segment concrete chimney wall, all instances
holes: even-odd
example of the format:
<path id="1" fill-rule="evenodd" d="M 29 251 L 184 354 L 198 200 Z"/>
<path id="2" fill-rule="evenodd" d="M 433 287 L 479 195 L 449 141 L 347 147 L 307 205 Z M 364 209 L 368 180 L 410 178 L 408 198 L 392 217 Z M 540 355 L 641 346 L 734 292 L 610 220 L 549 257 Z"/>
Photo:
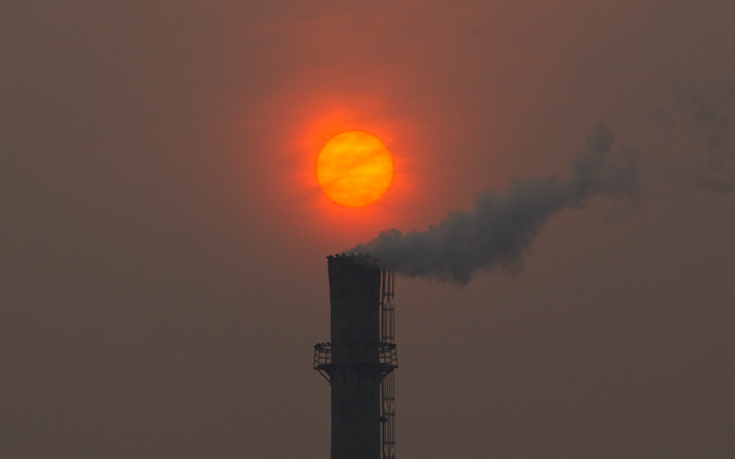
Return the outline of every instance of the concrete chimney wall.
<path id="1" fill-rule="evenodd" d="M 378 343 L 380 339 L 380 280 L 381 270 L 362 256 L 344 256 L 328 257 L 331 312 L 331 341 L 332 349 L 331 394 L 332 434 L 331 459 L 380 459 L 381 452 L 380 423 L 380 357 Z"/>

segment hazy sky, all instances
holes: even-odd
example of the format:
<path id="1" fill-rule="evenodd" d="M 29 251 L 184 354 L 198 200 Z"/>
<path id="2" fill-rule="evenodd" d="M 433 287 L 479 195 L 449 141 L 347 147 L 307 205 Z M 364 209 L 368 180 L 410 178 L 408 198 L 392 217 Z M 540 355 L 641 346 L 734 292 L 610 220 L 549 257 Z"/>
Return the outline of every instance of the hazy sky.
<path id="1" fill-rule="evenodd" d="M 10 2 L 0 15 L 0 454 L 9 458 L 251 457 L 322 459 L 329 456 L 329 387 L 312 368 L 312 344 L 330 338 L 326 256 L 372 240 L 382 230 L 421 231 L 442 221 L 450 211 L 470 211 L 480 192 L 502 193 L 515 178 L 572 177 L 572 163 L 598 124 L 614 136 L 614 150 L 636 151 L 639 189 L 634 201 L 597 196 L 551 215 L 514 264 L 477 273 L 468 285 L 401 277 L 397 279 L 397 452 L 400 459 L 489 458 L 735 458 L 735 286 L 735 4 L 731 1 L 622 0 L 494 1 L 247 1 Z M 317 188 L 313 167 L 319 147 L 334 133 L 361 128 L 381 137 L 394 155 L 397 177 L 386 195 L 374 205 L 358 210 L 335 207 Z"/>

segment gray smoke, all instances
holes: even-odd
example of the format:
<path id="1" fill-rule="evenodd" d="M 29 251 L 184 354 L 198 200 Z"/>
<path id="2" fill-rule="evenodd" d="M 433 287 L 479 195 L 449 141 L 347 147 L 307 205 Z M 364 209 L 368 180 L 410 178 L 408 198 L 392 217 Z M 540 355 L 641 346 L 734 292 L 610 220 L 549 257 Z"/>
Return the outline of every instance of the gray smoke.
<path id="1" fill-rule="evenodd" d="M 674 140 L 682 139 L 693 151 L 687 152 L 688 168 L 680 173 L 695 189 L 712 191 L 719 194 L 727 194 L 735 190 L 735 77 L 727 76 L 719 79 L 700 83 L 689 81 L 679 81 L 674 84 L 673 91 L 674 96 L 669 106 L 656 109 L 649 114 L 649 118 L 668 129 L 667 136 Z"/>
<path id="2" fill-rule="evenodd" d="M 554 175 L 544 179 L 513 180 L 504 193 L 487 192 L 479 195 L 471 212 L 450 212 L 438 226 L 431 226 L 425 231 L 412 231 L 405 234 L 396 229 L 381 232 L 373 241 L 354 247 L 351 251 L 371 254 L 385 265 L 404 275 L 432 278 L 463 284 L 469 283 L 475 271 L 509 267 L 518 264 L 524 250 L 545 223 L 556 213 L 566 208 L 582 208 L 587 199 L 600 195 L 633 198 L 638 194 L 636 156 L 632 149 L 620 148 L 613 152 L 613 137 L 604 126 L 599 126 L 592 131 L 587 140 L 587 148 L 573 160 L 571 176 L 565 181 Z"/>

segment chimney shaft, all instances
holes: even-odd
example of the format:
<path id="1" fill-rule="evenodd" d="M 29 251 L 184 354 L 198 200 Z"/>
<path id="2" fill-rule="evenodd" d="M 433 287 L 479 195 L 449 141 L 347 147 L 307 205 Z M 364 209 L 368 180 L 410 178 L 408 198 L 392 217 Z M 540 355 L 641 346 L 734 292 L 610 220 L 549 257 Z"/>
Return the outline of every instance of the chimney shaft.
<path id="1" fill-rule="evenodd" d="M 380 382 L 379 357 L 380 325 L 380 269 L 371 264 L 365 258 L 342 256 L 328 259 L 331 311 L 331 341 L 332 345 L 331 394 L 332 436 L 331 459 L 380 459 Z"/>
<path id="2" fill-rule="evenodd" d="M 365 256 L 339 255 L 328 257 L 328 265 L 331 311 L 331 342 L 315 344 L 314 367 L 329 381 L 331 388 L 331 459 L 395 459 L 394 422 L 395 408 L 392 372 L 397 366 L 396 347 L 393 340 L 392 272 L 383 271 Z"/>

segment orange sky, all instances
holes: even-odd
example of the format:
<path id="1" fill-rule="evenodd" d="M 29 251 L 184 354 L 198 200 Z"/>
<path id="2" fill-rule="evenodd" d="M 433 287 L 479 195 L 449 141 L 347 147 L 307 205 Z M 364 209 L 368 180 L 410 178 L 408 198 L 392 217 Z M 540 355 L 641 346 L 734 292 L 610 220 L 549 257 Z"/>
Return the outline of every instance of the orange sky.
<path id="1" fill-rule="evenodd" d="M 311 223 L 315 236 L 346 237 L 345 247 L 390 226 L 406 230 L 434 223 L 451 209 L 467 208 L 476 194 L 489 188 L 502 189 L 517 174 L 545 175 L 565 172 L 565 159 L 582 147 L 586 133 L 595 123 L 560 127 L 579 137 L 574 145 L 557 139 L 560 133 L 520 128 L 519 119 L 538 116 L 556 101 L 577 88 L 568 81 L 577 77 L 572 60 L 592 57 L 606 41 L 588 42 L 566 32 L 572 22 L 580 34 L 610 35 L 619 24 L 611 18 L 609 8 L 572 3 L 557 6 L 559 21 L 549 23 L 538 7 L 505 8 L 521 18 L 533 35 L 517 30 L 507 16 L 497 14 L 503 7 L 467 3 L 448 16 L 439 4 L 424 5 L 416 21 L 406 20 L 415 13 L 411 5 L 390 5 L 391 15 L 382 11 L 389 6 L 367 7 L 355 5 L 342 9 L 311 10 L 305 7 L 303 16 L 293 11 L 284 18 L 260 24 L 249 36 L 269 46 L 256 54 L 263 67 L 289 69 L 282 74 L 283 80 L 254 104 L 250 96 L 244 96 L 242 125 L 232 126 L 262 148 L 272 174 L 263 174 L 264 187 L 258 195 L 277 208 L 289 208 L 278 224 Z M 396 181 L 387 196 L 373 207 L 353 211 L 336 208 L 315 189 L 313 165 L 320 146 L 334 133 L 348 129 L 363 129 L 375 133 L 388 144 L 396 160 Z M 631 20 L 625 27 L 635 29 L 654 6 L 631 2 L 619 15 Z M 528 140 L 542 138 L 554 148 L 569 148 L 568 153 L 557 157 L 523 152 L 532 147 Z M 243 157 L 246 164 L 257 160 Z"/>
<path id="2" fill-rule="evenodd" d="M 732 97 L 735 6 L 731 0 L 471 1 L 218 1 L 167 3 L 134 0 L 116 3 L 10 2 L 0 18 L 0 92 L 0 210 L 0 368 L 1 446 L 8 457 L 327 457 L 329 445 L 329 388 L 311 369 L 312 346 L 329 338 L 326 256 L 368 241 L 385 229 L 424 230 L 455 210 L 468 210 L 482 190 L 503 191 L 513 179 L 570 175 L 570 164 L 595 126 L 605 124 L 620 145 L 640 152 L 641 198 L 634 204 L 600 198 L 557 214 L 534 237 L 521 262 L 508 271 L 480 273 L 467 287 L 399 277 L 396 284 L 398 368 L 396 375 L 398 447 L 401 457 L 439 458 L 454 457 L 733 457 L 733 292 L 735 211 L 734 104 Z M 380 136 L 395 157 L 395 181 L 382 200 L 359 210 L 335 206 L 318 188 L 313 171 L 319 148 L 332 134 L 348 129 L 362 129 Z"/>

